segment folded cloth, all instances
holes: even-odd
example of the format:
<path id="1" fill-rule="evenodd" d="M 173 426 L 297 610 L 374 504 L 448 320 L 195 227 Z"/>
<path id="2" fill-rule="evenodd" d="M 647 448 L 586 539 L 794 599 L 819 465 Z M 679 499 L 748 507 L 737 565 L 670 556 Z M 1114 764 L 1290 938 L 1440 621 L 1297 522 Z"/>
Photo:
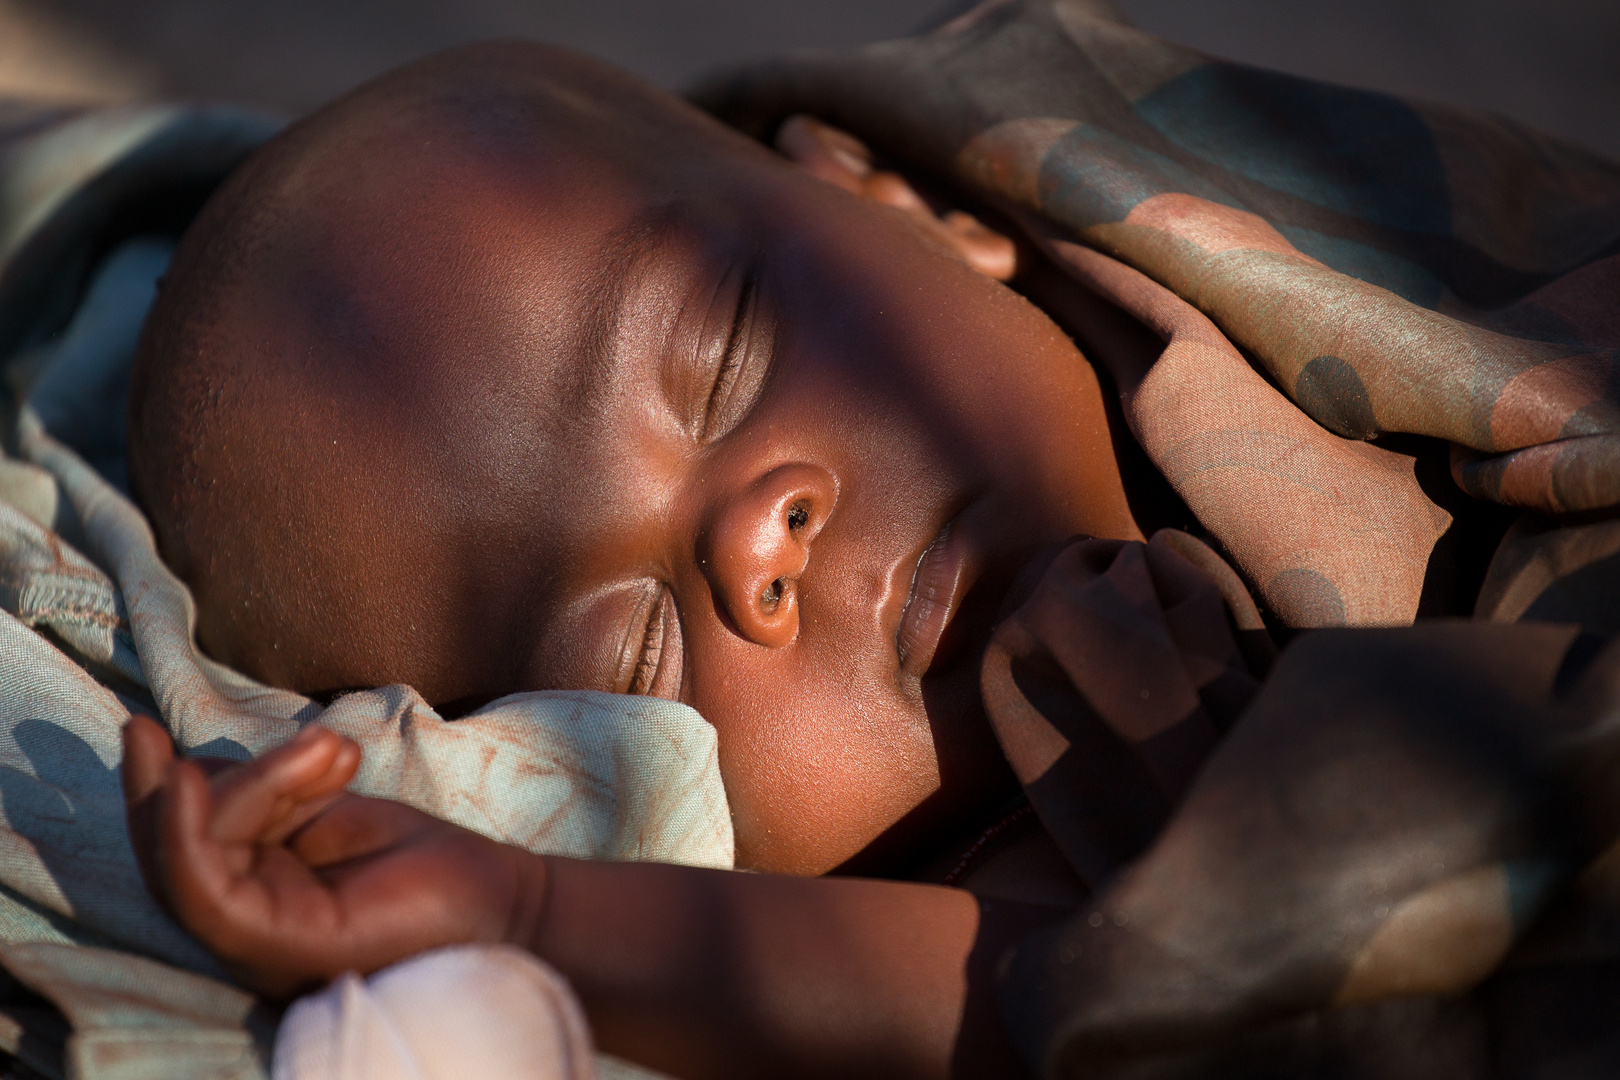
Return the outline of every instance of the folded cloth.
<path id="1" fill-rule="evenodd" d="M 1125 421 L 1148 458 L 1277 621 L 1300 633 L 1269 668 L 1249 636 L 1260 625 L 1241 597 L 1188 575 L 1214 557 L 1165 532 L 1145 544 L 1082 539 L 1049 561 L 990 642 L 981 683 L 992 725 L 1042 824 L 1094 895 L 1087 909 L 1020 942 L 1001 958 L 997 990 L 1007 1031 L 1040 1075 L 1069 1078 L 1607 1078 L 1620 1073 L 1620 615 L 1620 165 L 1499 119 L 1225 63 L 1122 26 L 1094 0 L 989 0 L 933 33 L 843 54 L 799 53 L 708 82 L 695 100 L 764 140 L 795 112 L 844 127 L 922 185 L 1023 233 L 1045 257 L 1028 260 L 1019 284 L 1075 337 L 1117 389 Z M 1450 574 L 1448 612 L 1479 619 L 1412 622 Z"/>
<path id="2" fill-rule="evenodd" d="M 530 953 L 512 947 L 465 945 L 436 949 L 401 962 L 363 979 L 352 973 L 291 1005 L 277 1030 L 272 1080 L 656 1080 L 656 1075 L 609 1055 L 594 1055 L 581 1007 L 564 978 Z"/>
<path id="3" fill-rule="evenodd" d="M 1414 453 L 1436 451 L 1457 485 L 1477 498 L 1542 514 L 1614 514 L 1620 498 L 1620 165 L 1494 117 L 1263 71 L 1203 55 L 1118 24 L 1093 0 L 989 0 L 931 34 L 842 54 L 798 53 L 699 86 L 694 100 L 762 139 L 799 111 L 845 128 L 934 186 L 1000 213 L 1022 228 L 1083 291 L 1125 312 L 1158 343 L 1145 360 L 1086 317 L 1069 326 L 1120 390 L 1126 420 L 1151 459 L 1269 607 L 1290 626 L 1402 624 L 1418 613 L 1435 543 L 1451 524 L 1444 497 L 1414 474 Z M 1558 544 L 1558 536 L 1539 531 L 1524 542 Z"/>
<path id="4" fill-rule="evenodd" d="M 134 709 L 160 716 L 182 750 L 242 760 L 284 741 L 306 724 L 328 725 L 362 744 L 365 762 L 350 790 L 398 801 L 528 850 L 587 858 L 655 860 L 718 867 L 732 865 L 732 831 L 712 728 L 688 707 L 652 699 L 588 693 L 518 694 L 449 723 L 403 685 L 343 696 L 328 706 L 254 682 L 209 660 L 194 648 L 192 598 L 159 558 L 143 515 L 122 493 L 122 417 L 134 342 L 175 238 L 208 190 L 274 127 L 238 113 L 163 107 L 69 115 L 17 109 L 0 115 L 0 423 L 13 456 L 0 458 L 0 958 L 14 983 L 0 984 L 0 1047 L 50 1076 L 262 1077 L 276 1017 L 224 979 L 213 959 L 162 911 L 145 888 L 128 839 L 119 775 L 122 724 Z"/>
<path id="5" fill-rule="evenodd" d="M 990 722 L 1044 828 L 1093 893 L 1091 904 L 1014 946 L 1000 965 L 999 990 L 1008 1031 L 1043 1075 L 1054 1077 L 1314 1077 L 1485 1080 L 1547 1076 L 1602 1080 L 1620 1073 L 1620 673 L 1620 644 L 1571 625 L 1427 620 L 1415 627 L 1305 632 L 1271 663 L 1252 604 L 1207 551 L 1185 536 L 1161 531 L 1147 543 L 1081 539 L 1033 567 L 988 648 L 981 681 Z"/>
<path id="6" fill-rule="evenodd" d="M 582 1011 L 565 979 L 531 954 L 514 948 L 467 945 L 437 949 L 394 965 L 363 979 L 348 973 L 319 993 L 301 999 L 288 1009 L 277 1035 L 271 1080 L 595 1080 L 590 1039 Z"/>

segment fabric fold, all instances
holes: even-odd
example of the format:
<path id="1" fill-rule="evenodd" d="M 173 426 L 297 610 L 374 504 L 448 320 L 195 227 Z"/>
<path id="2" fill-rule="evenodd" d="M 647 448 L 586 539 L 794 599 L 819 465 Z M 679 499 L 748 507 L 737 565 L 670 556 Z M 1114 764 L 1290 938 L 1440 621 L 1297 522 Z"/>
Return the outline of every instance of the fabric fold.
<path id="1" fill-rule="evenodd" d="M 0 993 L 0 1049 L 83 1079 L 140 1074 L 175 1078 L 265 1075 L 269 1017 L 257 1012 L 203 948 L 169 917 L 146 888 L 130 844 L 119 777 L 123 724 L 132 711 L 156 712 L 186 751 L 240 760 L 280 743 L 308 723 L 325 723 L 362 744 L 365 764 L 352 790 L 399 801 L 528 850 L 582 857 L 732 865 L 732 831 L 712 727 L 688 707 L 652 699 L 588 693 L 514 694 L 451 723 L 408 687 L 387 687 L 323 703 L 260 684 L 207 658 L 194 646 L 192 598 L 158 556 L 147 522 L 122 491 L 124 389 L 141 322 L 178 233 L 207 194 L 274 126 L 228 110 L 155 106 L 39 118 L 0 132 L 0 425 L 8 453 L 0 455 L 0 893 L 0 964 L 40 995 L 19 1006 Z M 65 1049 L 61 1022 L 46 1000 L 73 1024 Z"/>
<path id="2" fill-rule="evenodd" d="M 1041 572 L 1029 595 L 996 629 L 981 668 L 981 689 L 994 732 L 1037 814 L 1072 866 L 1093 890 L 1103 887 L 1118 869 L 1146 849 L 1221 736 L 1258 690 L 1262 670 L 1251 669 L 1249 656 L 1265 659 L 1267 650 L 1240 646 L 1239 635 L 1265 637 L 1252 601 L 1240 590 L 1224 595 L 1215 580 L 1182 552 L 1191 551 L 1219 560 L 1189 535 L 1160 531 L 1148 543 L 1082 539 L 1063 548 Z"/>
<path id="3" fill-rule="evenodd" d="M 1063 267 L 1164 337 L 1165 392 L 1154 403 L 1126 408 L 1149 455 L 1284 622 L 1299 626 L 1393 624 L 1412 620 L 1433 540 L 1448 524 L 1386 451 L 1337 445 L 1402 434 L 1454 444 L 1456 482 L 1471 495 L 1546 514 L 1611 513 L 1620 508 L 1620 327 L 1613 316 L 1620 274 L 1620 165 L 1500 119 L 1249 68 L 1150 37 L 1073 0 L 993 0 L 928 35 L 840 55 L 800 54 L 707 82 L 692 94 L 697 103 L 764 139 L 796 111 L 845 128 L 883 155 L 939 187 L 1023 222 Z M 1311 496 L 1286 507 L 1270 497 L 1305 460 Z M 1195 445 L 1194 461 L 1245 461 L 1224 479 L 1182 454 Z M 1165 292 L 1125 283 L 1125 267 Z M 1230 409 L 1249 410 L 1248 424 L 1225 424 Z M 1302 544 L 1316 554 L 1288 567 Z"/>

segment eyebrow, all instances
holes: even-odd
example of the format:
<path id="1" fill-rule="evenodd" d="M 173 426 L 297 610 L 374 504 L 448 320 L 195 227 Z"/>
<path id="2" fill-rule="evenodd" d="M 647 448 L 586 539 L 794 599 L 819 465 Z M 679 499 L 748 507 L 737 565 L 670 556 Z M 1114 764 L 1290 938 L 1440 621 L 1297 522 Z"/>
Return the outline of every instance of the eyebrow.
<path id="1" fill-rule="evenodd" d="M 571 353 L 579 360 L 574 366 L 574 377 L 561 393 L 572 415 L 595 415 L 616 373 L 619 349 L 615 348 L 622 329 L 625 308 L 632 289 L 653 256 L 659 251 L 680 214 L 680 203 L 668 200 L 642 209 L 630 220 L 606 232 L 593 258 L 597 268 L 585 289 L 589 302 Z"/>

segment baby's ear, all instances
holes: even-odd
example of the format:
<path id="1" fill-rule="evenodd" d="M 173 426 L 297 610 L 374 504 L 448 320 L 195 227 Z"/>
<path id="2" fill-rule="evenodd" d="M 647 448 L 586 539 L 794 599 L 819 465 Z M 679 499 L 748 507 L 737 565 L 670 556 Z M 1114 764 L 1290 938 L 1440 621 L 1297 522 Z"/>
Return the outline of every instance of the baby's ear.
<path id="1" fill-rule="evenodd" d="M 949 210 L 937 215 L 906 179 L 895 172 L 874 169 L 870 150 L 853 135 L 801 114 L 789 118 L 778 128 L 776 148 L 808 173 L 858 195 L 897 209 L 915 218 L 928 232 L 980 273 L 1005 282 L 1016 272 L 1016 247 L 1009 238 L 987 227 L 965 211 Z"/>

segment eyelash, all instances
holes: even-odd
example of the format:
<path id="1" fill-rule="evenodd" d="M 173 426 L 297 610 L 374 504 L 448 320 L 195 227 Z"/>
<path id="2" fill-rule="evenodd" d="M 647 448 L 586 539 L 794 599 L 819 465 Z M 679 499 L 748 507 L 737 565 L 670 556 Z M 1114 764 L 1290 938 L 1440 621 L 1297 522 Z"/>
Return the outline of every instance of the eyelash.
<path id="1" fill-rule="evenodd" d="M 678 696 L 681 680 L 679 669 L 667 668 L 669 663 L 681 664 L 684 658 L 680 655 L 683 645 L 678 617 L 667 589 L 660 588 L 647 617 L 627 693 L 648 696 L 657 695 L 660 689 L 671 699 Z M 666 684 L 672 680 L 660 677 L 671 671 L 675 674 L 673 688 Z"/>
<path id="2" fill-rule="evenodd" d="M 702 427 L 702 438 L 709 439 L 715 437 L 724 411 L 735 391 L 739 375 L 746 361 L 751 329 L 755 320 L 757 288 L 754 273 L 750 271 L 744 275 L 739 291 L 730 329 L 705 409 Z"/>

